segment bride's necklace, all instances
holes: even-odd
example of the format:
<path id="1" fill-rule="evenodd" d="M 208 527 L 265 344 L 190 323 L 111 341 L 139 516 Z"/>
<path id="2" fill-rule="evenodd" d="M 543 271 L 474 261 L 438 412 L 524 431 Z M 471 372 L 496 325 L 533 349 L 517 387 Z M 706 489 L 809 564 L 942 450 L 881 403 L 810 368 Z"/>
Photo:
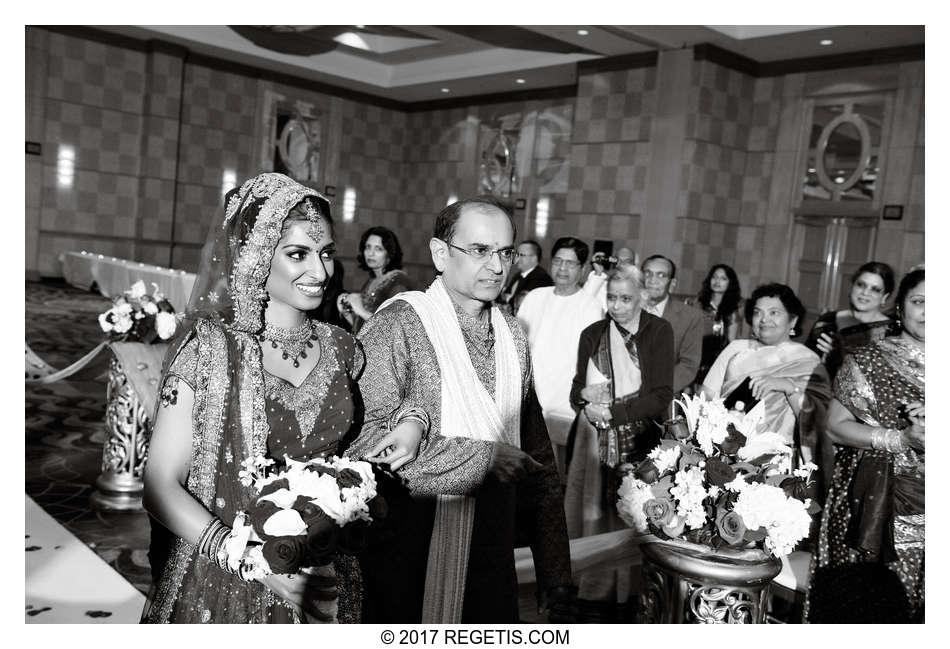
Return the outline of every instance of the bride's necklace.
<path id="1" fill-rule="evenodd" d="M 272 348 L 282 348 L 282 358 L 291 362 L 295 368 L 300 366 L 299 358 L 307 358 L 307 349 L 313 348 L 313 340 L 317 339 L 314 323 L 307 319 L 302 325 L 294 328 L 286 329 L 267 323 L 258 337 L 261 342 L 270 341 Z"/>

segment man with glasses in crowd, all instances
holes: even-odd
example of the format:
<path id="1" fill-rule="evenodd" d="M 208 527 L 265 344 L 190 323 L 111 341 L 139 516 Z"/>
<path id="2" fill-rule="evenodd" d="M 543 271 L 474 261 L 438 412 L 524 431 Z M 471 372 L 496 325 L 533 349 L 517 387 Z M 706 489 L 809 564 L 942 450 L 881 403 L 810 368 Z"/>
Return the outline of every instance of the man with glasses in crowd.
<path id="1" fill-rule="evenodd" d="M 532 289 L 553 285 L 553 280 L 546 270 L 539 264 L 542 258 L 542 249 L 538 242 L 530 239 L 519 243 L 514 266 L 510 272 L 507 284 L 498 301 L 509 306 L 511 313 L 516 314 L 522 300 Z"/>
<path id="2" fill-rule="evenodd" d="M 701 360 L 703 325 L 703 314 L 699 310 L 671 297 L 670 292 L 677 284 L 675 263 L 664 255 L 655 254 L 646 258 L 641 267 L 646 288 L 643 309 L 652 314 L 666 319 L 672 326 L 674 337 L 674 350 L 675 362 L 673 388 L 676 396 L 694 381 Z"/>
<path id="3" fill-rule="evenodd" d="M 359 382 L 366 410 L 362 431 L 346 452 L 351 458 L 367 457 L 383 451 L 397 467 L 413 445 L 398 442 L 405 432 L 411 440 L 423 438 L 417 456 L 397 470 L 412 496 L 395 487 L 383 493 L 390 505 L 390 515 L 361 559 L 365 592 L 364 623 L 510 623 L 519 621 L 518 590 L 513 553 L 516 536 L 531 546 L 536 570 L 540 611 L 551 608 L 551 621 L 563 620 L 571 599 L 570 557 L 559 480 L 549 439 L 534 390 L 532 368 L 525 336 L 514 317 L 493 306 L 514 260 L 514 226 L 506 209 L 493 198 L 474 198 L 450 204 L 438 214 L 429 248 L 439 276 L 426 291 L 403 292 L 385 303 L 359 333 L 367 363 Z"/>
<path id="4" fill-rule="evenodd" d="M 575 414 L 570 403 L 570 388 L 575 374 L 580 333 L 589 325 L 601 319 L 603 315 L 601 307 L 595 298 L 581 289 L 579 282 L 589 251 L 587 244 L 573 237 L 561 237 L 553 245 L 551 266 L 554 285 L 533 290 L 524 299 L 518 313 L 518 318 L 526 332 L 535 370 L 535 385 L 545 418 L 549 420 L 552 415 L 573 419 Z"/>

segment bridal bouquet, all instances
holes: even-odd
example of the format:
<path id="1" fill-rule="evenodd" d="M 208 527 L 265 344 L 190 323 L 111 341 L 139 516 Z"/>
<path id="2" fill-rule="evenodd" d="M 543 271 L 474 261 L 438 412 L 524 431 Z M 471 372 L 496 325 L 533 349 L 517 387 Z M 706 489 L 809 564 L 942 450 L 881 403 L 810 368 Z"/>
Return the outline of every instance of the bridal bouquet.
<path id="1" fill-rule="evenodd" d="M 285 467 L 278 471 L 273 470 L 274 460 L 258 456 L 244 461 L 239 476 L 243 484 L 252 488 L 258 495 L 249 512 L 238 512 L 228 542 L 228 555 L 244 565 L 245 574 L 251 579 L 269 574 L 296 574 L 299 570 L 330 563 L 335 552 L 354 554 L 364 549 L 369 522 L 386 516 L 386 503 L 378 493 L 371 463 L 338 457 L 320 458 L 302 462 L 285 457 Z"/>
<path id="2" fill-rule="evenodd" d="M 153 292 L 148 295 L 144 281 L 139 280 L 121 295 L 114 298 L 112 307 L 98 316 L 99 325 L 112 342 L 141 342 L 146 344 L 168 340 L 175 334 L 177 323 L 174 308 L 158 289 L 158 285 L 153 283 Z"/>
<path id="3" fill-rule="evenodd" d="M 625 474 L 618 492 L 617 508 L 622 520 L 641 533 L 651 533 L 662 539 L 676 539 L 703 545 L 709 548 L 763 549 L 777 557 L 790 553 L 798 542 L 808 535 L 812 515 L 820 509 L 805 496 L 810 474 L 817 467 L 810 463 L 792 471 L 792 450 L 776 432 L 758 432 L 765 407 L 761 404 L 748 413 L 726 409 L 722 399 L 706 400 L 702 394 L 676 401 L 685 416 L 680 426 L 674 426 L 674 439 L 664 439 L 638 466 L 626 465 L 621 469 Z"/>

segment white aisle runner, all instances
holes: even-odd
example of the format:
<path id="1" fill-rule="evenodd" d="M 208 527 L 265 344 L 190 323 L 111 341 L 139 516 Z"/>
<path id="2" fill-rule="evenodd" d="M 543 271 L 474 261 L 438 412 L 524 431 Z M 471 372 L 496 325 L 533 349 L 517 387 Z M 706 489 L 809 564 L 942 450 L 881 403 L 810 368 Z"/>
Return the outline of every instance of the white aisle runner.
<path id="1" fill-rule="evenodd" d="M 144 605 L 145 597 L 102 559 L 34 502 L 30 497 L 26 495 L 25 526 L 26 617 L 26 623 L 138 623 Z"/>

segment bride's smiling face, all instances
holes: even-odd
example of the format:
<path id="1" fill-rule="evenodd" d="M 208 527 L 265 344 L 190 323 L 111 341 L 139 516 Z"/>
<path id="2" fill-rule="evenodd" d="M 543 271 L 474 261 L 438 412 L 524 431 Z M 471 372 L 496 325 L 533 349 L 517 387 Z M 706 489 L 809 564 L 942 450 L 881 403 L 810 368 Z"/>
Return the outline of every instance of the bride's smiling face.
<path id="1" fill-rule="evenodd" d="M 322 301 L 326 283 L 333 274 L 333 260 L 335 256 L 335 247 L 327 221 L 319 219 L 317 228 L 307 220 L 295 220 L 286 224 L 284 232 L 276 247 L 265 287 L 273 305 L 285 305 L 300 311 L 308 311 L 317 308 Z"/>

